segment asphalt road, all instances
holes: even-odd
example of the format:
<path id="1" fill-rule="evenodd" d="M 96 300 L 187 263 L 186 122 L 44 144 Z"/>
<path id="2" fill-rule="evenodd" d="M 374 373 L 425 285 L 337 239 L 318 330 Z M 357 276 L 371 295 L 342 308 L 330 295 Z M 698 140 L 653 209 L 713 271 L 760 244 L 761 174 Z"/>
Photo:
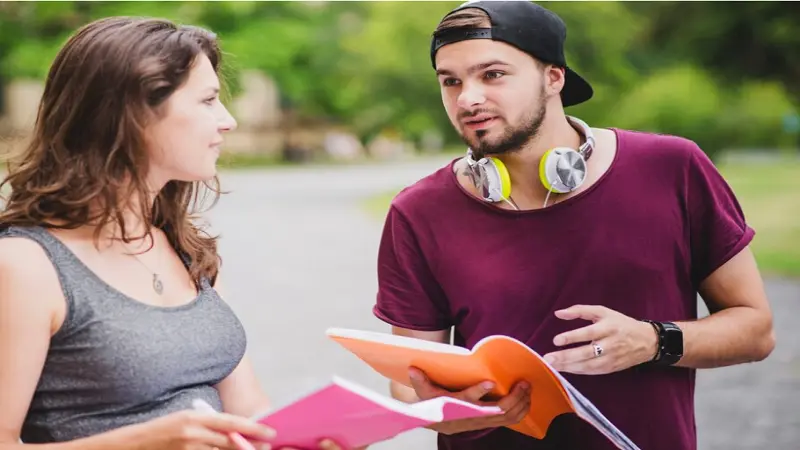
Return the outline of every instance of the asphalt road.
<path id="1" fill-rule="evenodd" d="M 370 314 L 376 288 L 375 259 L 382 223 L 361 209 L 361 201 L 372 194 L 409 184 L 443 164 L 443 158 L 420 162 L 401 162 L 380 165 L 222 172 L 223 188 L 231 192 L 207 215 L 215 232 L 220 233 L 228 300 L 239 314 L 249 334 L 250 352 L 259 376 L 277 407 L 326 383 L 334 374 L 386 393 L 389 385 L 368 367 L 326 338 L 323 331 L 332 326 L 388 331 L 387 327 Z M 800 282 L 768 279 L 767 287 L 775 312 L 778 347 L 768 360 L 755 364 L 699 372 L 696 401 L 700 450 L 745 449 L 797 450 L 800 440 L 800 328 L 795 324 L 800 316 Z M 435 449 L 433 432 L 419 429 L 370 448 L 377 450 Z"/>

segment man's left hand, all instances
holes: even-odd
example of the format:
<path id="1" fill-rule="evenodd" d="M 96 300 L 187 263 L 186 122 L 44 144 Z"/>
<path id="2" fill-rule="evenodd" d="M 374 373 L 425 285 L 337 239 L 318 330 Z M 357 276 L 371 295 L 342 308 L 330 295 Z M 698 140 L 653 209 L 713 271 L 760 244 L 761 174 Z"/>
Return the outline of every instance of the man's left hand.
<path id="1" fill-rule="evenodd" d="M 546 354 L 543 358 L 558 371 L 579 374 L 605 374 L 620 371 L 651 360 L 656 353 L 658 342 L 657 334 L 651 324 L 637 320 L 603 306 L 591 305 L 575 305 L 566 309 L 557 311 L 556 316 L 565 320 L 583 319 L 593 321 L 590 325 L 558 335 L 554 338 L 554 344 L 558 346 L 587 342 L 585 345 Z"/>

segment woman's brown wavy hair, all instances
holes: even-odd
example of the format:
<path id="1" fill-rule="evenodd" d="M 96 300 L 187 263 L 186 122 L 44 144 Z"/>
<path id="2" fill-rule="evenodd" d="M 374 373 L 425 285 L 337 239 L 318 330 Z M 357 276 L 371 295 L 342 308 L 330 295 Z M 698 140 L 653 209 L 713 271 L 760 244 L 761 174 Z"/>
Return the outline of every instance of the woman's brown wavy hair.
<path id="1" fill-rule="evenodd" d="M 8 183 L 11 192 L 0 218 L 0 226 L 37 226 L 71 229 L 87 225 L 96 225 L 96 238 L 106 224 L 116 224 L 124 241 L 153 236 L 149 230 L 142 236 L 130 236 L 123 219 L 123 211 L 136 206 L 148 226 L 162 228 L 174 248 L 188 257 L 191 276 L 197 285 L 203 277 L 214 281 L 219 268 L 216 237 L 209 236 L 194 222 L 196 209 L 211 192 L 215 203 L 220 195 L 218 178 L 203 183 L 171 181 L 156 195 L 151 212 L 146 201 L 134 206 L 130 198 L 147 199 L 150 195 L 146 184 L 148 157 L 144 128 L 162 115 L 165 102 L 186 80 L 197 56 L 205 54 L 218 74 L 221 57 L 215 35 L 199 28 L 179 26 L 167 20 L 129 17 L 112 17 L 95 21 L 79 29 L 66 43 L 55 58 L 48 74 L 31 140 L 22 153 L 9 159 L 7 176 L 0 184 L 0 190 Z"/>

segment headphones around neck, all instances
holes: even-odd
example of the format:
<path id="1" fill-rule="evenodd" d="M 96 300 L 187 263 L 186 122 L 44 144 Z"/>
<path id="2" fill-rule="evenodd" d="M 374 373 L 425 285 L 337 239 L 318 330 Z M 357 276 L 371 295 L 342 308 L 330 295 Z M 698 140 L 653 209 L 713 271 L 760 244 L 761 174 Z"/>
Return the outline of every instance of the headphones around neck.
<path id="1" fill-rule="evenodd" d="M 543 155 L 539 165 L 539 176 L 542 183 L 549 192 L 558 193 L 567 193 L 577 189 L 585 182 L 587 175 L 587 162 L 591 156 L 595 144 L 595 140 L 590 127 L 584 122 L 574 117 L 566 116 L 571 125 L 583 136 L 584 142 L 577 150 L 566 147 L 556 147 L 549 150 Z M 508 201 L 511 193 L 511 179 L 506 167 L 497 157 L 483 157 L 476 161 L 472 150 L 468 149 L 466 158 L 469 169 L 470 178 L 484 200 L 488 202 Z"/>

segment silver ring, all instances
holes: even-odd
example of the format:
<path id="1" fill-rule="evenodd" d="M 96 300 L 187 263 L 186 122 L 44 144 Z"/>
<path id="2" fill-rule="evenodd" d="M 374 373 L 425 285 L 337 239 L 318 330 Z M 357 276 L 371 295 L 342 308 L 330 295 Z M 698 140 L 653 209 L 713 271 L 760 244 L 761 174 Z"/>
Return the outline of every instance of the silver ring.
<path id="1" fill-rule="evenodd" d="M 602 354 L 604 350 L 603 349 L 599 344 L 595 343 L 593 343 L 594 352 L 594 356 L 596 357 L 600 357 Z"/>

